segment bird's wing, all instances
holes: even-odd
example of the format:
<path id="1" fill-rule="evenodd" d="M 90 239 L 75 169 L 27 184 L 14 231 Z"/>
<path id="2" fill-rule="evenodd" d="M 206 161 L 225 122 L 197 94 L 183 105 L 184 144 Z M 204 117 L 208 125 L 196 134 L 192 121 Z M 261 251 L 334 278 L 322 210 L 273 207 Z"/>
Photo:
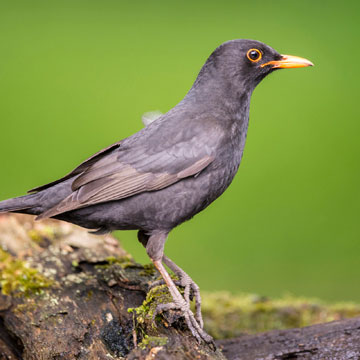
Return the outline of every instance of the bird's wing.
<path id="1" fill-rule="evenodd" d="M 106 151 L 94 158 L 91 158 L 74 170 L 73 174 L 78 175 L 72 183 L 72 193 L 54 207 L 41 214 L 38 218 L 52 217 L 61 213 L 104 202 L 125 198 L 142 192 L 160 190 L 184 178 L 198 174 L 213 161 L 216 144 L 221 140 L 214 133 L 210 136 L 195 134 L 189 138 L 186 133 L 178 138 L 184 141 L 175 141 L 179 134 L 178 131 L 175 137 L 165 138 L 160 135 L 147 139 L 140 136 L 136 137 L 134 141 L 115 146 L 110 152 Z"/>
<path id="2" fill-rule="evenodd" d="M 90 166 L 106 155 L 110 152 L 119 147 L 121 142 L 117 142 L 107 147 L 96 153 L 92 156 L 83 162 L 72 171 L 63 177 L 55 181 L 49 183 L 29 190 L 28 193 L 38 192 L 44 190 L 53 186 L 59 183 L 69 179 L 75 176 L 80 174 L 84 171 Z"/>

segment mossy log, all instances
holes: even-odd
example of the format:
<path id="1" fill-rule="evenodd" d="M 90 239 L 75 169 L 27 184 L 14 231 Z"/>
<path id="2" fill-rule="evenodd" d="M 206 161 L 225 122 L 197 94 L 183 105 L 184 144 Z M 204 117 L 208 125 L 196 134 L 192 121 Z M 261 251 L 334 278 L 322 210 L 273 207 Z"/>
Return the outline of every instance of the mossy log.
<path id="1" fill-rule="evenodd" d="M 175 313 L 167 318 L 160 316 L 155 328 L 152 324 L 152 312 L 156 302 L 169 301 L 169 294 L 162 285 L 148 292 L 149 286 L 158 276 L 153 267 L 139 265 L 119 246 L 119 242 L 111 237 L 98 237 L 70 224 L 51 220 L 34 222 L 32 216 L 20 215 L 0 215 L 0 283 L 2 291 L 0 298 L 0 349 L 1 359 L 45 360 L 50 359 L 85 359 L 89 360 L 130 359 L 225 359 L 219 350 L 215 352 L 208 346 L 198 344 Z"/>
<path id="2" fill-rule="evenodd" d="M 240 335 L 251 330 L 251 321 L 255 323 L 253 331 L 261 331 L 281 327 L 303 326 L 317 322 L 359 315 L 360 307 L 356 305 L 347 305 L 340 308 L 328 308 L 322 305 L 308 305 L 303 301 L 292 306 L 286 301 L 272 302 L 266 299 L 246 296 L 236 298 L 223 293 L 206 295 L 204 301 L 204 317 L 207 330 L 217 338 L 241 336 L 233 339 L 217 341 L 218 347 L 216 351 L 204 344 L 198 344 L 187 329 L 178 313 L 170 312 L 157 317 L 155 327 L 152 318 L 156 305 L 170 300 L 168 290 L 162 285 L 149 290 L 149 285 L 159 277 L 153 266 L 137 264 L 121 247 L 116 239 L 91 235 L 84 230 L 66 223 L 50 220 L 35 222 L 30 215 L 0 215 L 0 359 L 48 360 L 53 359 L 248 359 L 353 359 L 349 357 L 316 357 L 316 354 L 328 354 L 333 348 L 346 354 L 358 354 L 360 319 L 347 320 L 296 330 L 286 330 L 255 335 Z M 245 307 L 248 313 L 240 313 Z"/>

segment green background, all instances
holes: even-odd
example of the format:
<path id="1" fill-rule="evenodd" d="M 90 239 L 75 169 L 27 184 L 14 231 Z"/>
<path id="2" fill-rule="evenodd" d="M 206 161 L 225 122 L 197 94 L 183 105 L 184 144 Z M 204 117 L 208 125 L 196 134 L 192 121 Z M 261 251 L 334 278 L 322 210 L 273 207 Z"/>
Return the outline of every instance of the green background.
<path id="1" fill-rule="evenodd" d="M 166 247 L 166 252 L 196 280 L 202 289 L 242 291 L 274 296 L 289 292 L 297 295 L 314 296 L 329 300 L 360 300 L 360 261 L 359 71 L 359 39 L 360 7 L 357 1 L 217 1 L 79 1 L 75 0 L 37 1 L 0 1 L 0 158 L 1 164 L 0 199 L 24 194 L 26 190 L 58 178 L 96 151 L 142 128 L 141 115 L 150 110 L 166 111 L 180 101 L 190 87 L 207 56 L 222 42 L 236 38 L 250 38 L 263 41 L 283 53 L 305 57 L 316 63 L 314 68 L 277 71 L 263 81 L 253 94 L 248 139 L 239 173 L 226 193 L 205 211 L 172 232 Z M 149 262 L 133 231 L 116 234 L 139 262 Z"/>

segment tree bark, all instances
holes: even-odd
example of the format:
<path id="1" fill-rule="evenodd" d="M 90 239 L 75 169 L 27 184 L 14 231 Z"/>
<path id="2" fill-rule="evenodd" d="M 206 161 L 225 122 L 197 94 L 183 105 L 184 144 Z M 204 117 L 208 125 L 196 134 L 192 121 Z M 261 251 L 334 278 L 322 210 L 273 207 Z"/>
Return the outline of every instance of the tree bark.
<path id="1" fill-rule="evenodd" d="M 157 304 L 169 301 L 169 295 L 164 286 L 159 286 L 149 291 L 149 285 L 159 277 L 153 267 L 139 265 L 120 246 L 116 238 L 91 235 L 84 230 L 66 223 L 50 220 L 34 222 L 32 216 L 0 214 L 0 283 L 2 292 L 0 296 L 0 359 L 48 360 L 67 359 L 170 359 L 341 359 L 359 359 L 360 318 L 313 326 L 308 328 L 276 331 L 255 335 L 245 335 L 235 339 L 217 341 L 219 348 L 215 351 L 207 345 L 197 343 L 187 329 L 179 314 L 173 311 L 157 317 L 157 327 L 153 326 L 152 315 Z"/>
<path id="2" fill-rule="evenodd" d="M 119 245 L 117 240 L 109 236 L 105 238 L 93 235 L 84 230 L 66 223 L 52 220 L 34 222 L 30 215 L 0 215 L 0 245 L 3 250 L 1 254 L 0 276 L 2 291 L 0 298 L 0 353 L 3 359 L 47 360 L 52 359 L 152 359 L 225 359 L 219 350 L 215 351 L 206 345 L 197 343 L 176 313 L 167 317 L 160 317 L 156 329 L 152 324 L 152 315 L 147 313 L 154 310 L 157 301 L 165 301 L 168 295 L 163 286 L 150 292 L 151 296 L 145 306 L 143 304 L 150 285 L 159 276 L 151 266 L 144 267 L 136 263 Z M 128 308 L 140 308 L 142 314 L 128 312 Z"/>
<path id="3" fill-rule="evenodd" d="M 237 338 L 218 341 L 218 345 L 223 349 L 223 353 L 227 359 L 236 360 L 279 360 L 292 359 L 303 360 L 307 359 L 316 360 L 356 360 L 360 359 L 360 318 L 351 319 L 320 324 L 298 329 L 282 330 L 277 330 L 255 335 L 246 335 Z"/>

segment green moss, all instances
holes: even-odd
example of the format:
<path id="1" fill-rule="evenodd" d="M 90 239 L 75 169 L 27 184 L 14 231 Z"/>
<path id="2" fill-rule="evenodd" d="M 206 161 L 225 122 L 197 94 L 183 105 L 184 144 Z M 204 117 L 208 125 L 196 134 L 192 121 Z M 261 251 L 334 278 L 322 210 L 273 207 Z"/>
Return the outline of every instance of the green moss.
<path id="1" fill-rule="evenodd" d="M 138 266 L 135 262 L 131 255 L 125 255 L 125 256 L 117 258 L 112 256 L 108 257 L 105 259 L 106 263 L 107 264 L 97 265 L 94 267 L 100 269 L 105 269 L 110 267 L 114 265 L 118 265 L 122 268 L 125 269 L 129 267 L 133 267 Z"/>
<path id="2" fill-rule="evenodd" d="M 154 319 L 154 313 L 157 305 L 165 303 L 171 302 L 172 300 L 170 293 L 165 285 L 155 287 L 148 292 L 147 296 L 142 305 L 136 308 L 128 308 L 128 312 L 133 314 L 133 326 L 138 336 L 143 341 L 138 345 L 143 349 L 148 346 L 165 345 L 167 341 L 167 338 L 159 337 L 158 330 L 155 324 Z"/>
<path id="3" fill-rule="evenodd" d="M 125 255 L 125 256 L 117 258 L 112 256 L 108 257 L 105 259 L 110 265 L 115 264 L 122 264 L 127 263 L 129 262 L 134 263 L 134 261 L 131 255 Z"/>
<path id="4" fill-rule="evenodd" d="M 36 230 L 32 229 L 28 231 L 28 234 L 32 241 L 33 241 L 37 243 L 41 242 L 42 238 L 41 236 Z"/>
<path id="5" fill-rule="evenodd" d="M 203 293 L 202 309 L 206 330 L 217 339 L 234 337 L 246 333 L 254 333 L 278 329 L 283 329 L 306 326 L 360 315 L 360 305 L 348 303 L 329 305 L 315 299 L 297 298 L 289 295 L 279 299 L 270 299 L 249 294 L 233 295 L 226 292 L 218 293 Z"/>
<path id="6" fill-rule="evenodd" d="M 35 311 L 38 306 L 37 306 L 36 302 L 31 299 L 28 299 L 28 301 L 19 305 L 18 303 L 14 309 L 14 313 L 22 313 L 31 312 Z"/>
<path id="7" fill-rule="evenodd" d="M 156 308 L 158 304 L 162 304 L 171 302 L 172 298 L 168 290 L 166 285 L 162 285 L 153 288 L 148 292 L 146 298 L 141 306 L 134 308 L 128 308 L 128 313 L 133 313 L 136 317 L 136 322 L 139 324 L 149 325 L 154 326 L 153 321 L 153 316 Z"/>
<path id="8" fill-rule="evenodd" d="M 154 319 L 155 311 L 158 305 L 172 302 L 173 300 L 169 291 L 166 285 L 160 285 L 155 287 L 154 287 L 148 291 L 146 298 L 140 306 L 136 308 L 128 308 L 128 312 L 133 314 L 133 326 L 140 339 L 143 339 L 142 344 L 147 345 L 149 339 L 163 339 L 160 341 L 164 341 L 162 336 L 159 338 L 159 331 L 156 325 L 156 321 L 163 321 L 163 325 L 166 327 L 170 326 L 160 314 Z M 146 276 L 150 275 L 146 272 L 153 272 L 153 268 L 150 264 L 145 270 Z M 182 288 L 179 288 L 180 292 L 184 292 Z M 160 344 L 165 346 L 166 343 Z"/>
<path id="9" fill-rule="evenodd" d="M 55 231 L 53 227 L 47 226 L 43 226 L 35 229 L 34 228 L 28 231 L 28 234 L 32 241 L 39 243 L 45 238 L 52 240 L 55 238 Z"/>
<path id="10" fill-rule="evenodd" d="M 93 290 L 89 290 L 87 293 L 87 300 L 91 300 L 91 299 L 93 296 Z"/>
<path id="11" fill-rule="evenodd" d="M 151 336 L 145 335 L 142 340 L 138 345 L 141 349 L 145 350 L 147 348 L 152 348 L 156 346 L 163 346 L 167 344 L 168 340 L 168 338 L 166 337 L 161 337 Z"/>
<path id="12" fill-rule="evenodd" d="M 153 263 L 149 263 L 151 264 L 146 264 L 143 266 L 143 270 L 139 272 L 139 275 L 142 276 L 151 276 L 155 275 L 156 271 L 157 271 Z"/>
<path id="13" fill-rule="evenodd" d="M 14 258 L 4 250 L 0 249 L 0 284 L 2 293 L 6 295 L 27 296 L 34 293 L 38 294 L 42 292 L 42 289 L 49 287 L 52 282 L 39 273 L 36 269 L 31 268 L 26 261 L 19 260 Z"/>

